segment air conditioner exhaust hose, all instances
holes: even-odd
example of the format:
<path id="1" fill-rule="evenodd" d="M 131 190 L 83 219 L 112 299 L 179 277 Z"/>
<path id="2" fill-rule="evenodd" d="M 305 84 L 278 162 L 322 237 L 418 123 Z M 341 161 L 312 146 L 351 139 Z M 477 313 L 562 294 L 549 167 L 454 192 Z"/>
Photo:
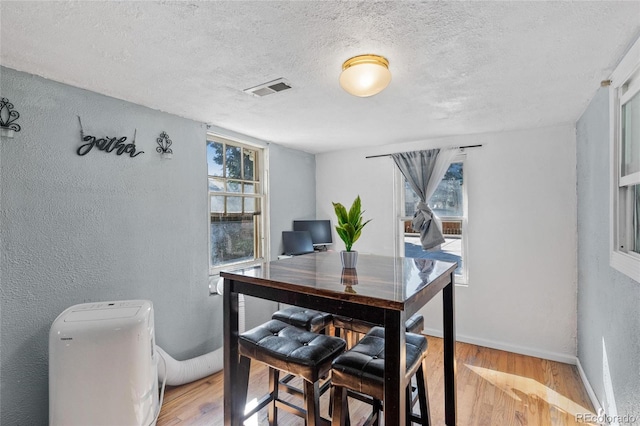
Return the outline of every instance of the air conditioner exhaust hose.
<path id="1" fill-rule="evenodd" d="M 208 376 L 223 369 L 224 356 L 223 351 L 223 347 L 203 355 L 190 359 L 182 361 L 175 360 L 161 348 L 156 345 L 156 349 L 166 365 L 166 369 L 158 369 L 158 377 L 160 381 L 166 380 L 166 385 L 177 386 L 192 382 Z M 245 302 L 244 297 L 241 293 L 238 300 L 239 310 L 238 316 L 239 318 L 239 332 L 242 333 L 245 329 Z"/>

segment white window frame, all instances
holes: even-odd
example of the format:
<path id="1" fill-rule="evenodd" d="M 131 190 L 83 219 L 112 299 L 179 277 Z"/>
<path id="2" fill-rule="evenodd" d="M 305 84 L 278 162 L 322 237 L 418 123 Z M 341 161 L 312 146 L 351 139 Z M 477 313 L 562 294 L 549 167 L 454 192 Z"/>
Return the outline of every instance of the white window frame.
<path id="1" fill-rule="evenodd" d="M 401 172 L 394 164 L 394 176 L 396 183 L 395 187 L 396 191 L 396 218 L 397 223 L 396 230 L 397 230 L 396 241 L 396 253 L 401 257 L 405 256 L 404 247 L 404 221 L 413 219 L 413 216 L 404 216 L 404 208 L 405 200 L 404 185 L 405 179 Z M 468 242 L 468 184 L 464 183 L 462 189 L 463 205 L 462 232 L 461 236 L 462 240 L 462 257 L 463 261 L 462 274 L 455 274 L 455 285 L 468 285 L 469 281 Z M 463 163 L 463 179 L 467 180 L 466 163 L 466 153 L 461 152 L 452 159 L 451 163 Z M 452 219 L 458 220 L 459 217 L 440 217 L 441 220 Z"/>
<path id="2" fill-rule="evenodd" d="M 211 194 L 220 195 L 238 196 L 238 193 L 214 192 L 209 191 L 208 179 L 211 176 L 207 175 L 208 247 L 209 276 L 218 276 L 222 270 L 238 269 L 263 263 L 265 259 L 269 259 L 269 219 L 268 215 L 269 207 L 268 186 L 268 147 L 263 146 L 211 132 L 207 132 L 207 141 L 211 140 L 234 146 L 244 147 L 256 150 L 260 157 L 258 163 L 258 171 L 260 178 L 259 192 L 255 198 L 261 199 L 260 230 L 258 245 L 258 255 L 254 259 L 217 266 L 212 265 L 211 260 Z"/>
<path id="3" fill-rule="evenodd" d="M 610 91 L 610 266 L 640 283 L 640 255 L 624 249 L 630 240 L 630 213 L 631 209 L 630 197 L 625 197 L 627 186 L 640 183 L 640 172 L 625 176 L 621 176 L 621 108 L 631 97 L 640 92 L 640 37 L 621 61 L 611 76 Z"/>

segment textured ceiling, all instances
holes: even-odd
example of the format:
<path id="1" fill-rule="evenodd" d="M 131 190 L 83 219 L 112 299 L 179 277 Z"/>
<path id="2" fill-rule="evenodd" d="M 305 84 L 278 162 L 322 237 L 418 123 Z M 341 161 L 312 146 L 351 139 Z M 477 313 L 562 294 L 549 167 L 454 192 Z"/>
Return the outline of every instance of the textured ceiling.
<path id="1" fill-rule="evenodd" d="M 334 1 L 132 2 L 20 2 L 0 1 L 0 63 L 5 66 L 228 129 L 265 140 L 315 153 L 353 147 L 396 143 L 450 135 L 504 131 L 576 122 L 599 86 L 640 31 L 640 2 L 343 2 Z M 388 89 L 371 98 L 356 98 L 345 93 L 337 83 L 343 60 L 363 52 L 387 56 L 393 76 Z M 288 80 L 294 89 L 260 98 L 250 96 L 241 90 L 282 77 Z"/>

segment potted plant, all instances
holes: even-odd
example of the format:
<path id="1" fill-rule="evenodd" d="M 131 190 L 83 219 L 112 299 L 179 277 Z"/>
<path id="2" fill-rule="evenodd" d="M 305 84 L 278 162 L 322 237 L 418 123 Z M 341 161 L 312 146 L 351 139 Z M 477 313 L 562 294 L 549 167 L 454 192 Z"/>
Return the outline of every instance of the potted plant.
<path id="1" fill-rule="evenodd" d="M 340 203 L 332 202 L 339 224 L 335 227 L 338 234 L 345 244 L 346 249 L 340 252 L 343 268 L 355 268 L 357 261 L 357 252 L 351 250 L 354 243 L 358 240 L 365 225 L 371 221 L 370 219 L 363 223 L 361 207 L 361 201 L 358 194 L 352 205 L 348 212 L 344 206 Z"/>

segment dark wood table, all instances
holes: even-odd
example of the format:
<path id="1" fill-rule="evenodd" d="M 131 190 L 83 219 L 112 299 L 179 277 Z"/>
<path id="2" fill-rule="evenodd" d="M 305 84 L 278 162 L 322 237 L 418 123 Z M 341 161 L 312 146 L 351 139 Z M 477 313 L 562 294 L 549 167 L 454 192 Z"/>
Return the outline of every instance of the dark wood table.
<path id="1" fill-rule="evenodd" d="M 405 358 L 405 321 L 442 290 L 443 294 L 445 417 L 446 425 L 456 425 L 455 332 L 454 263 L 421 259 L 399 258 L 360 254 L 356 270 L 342 269 L 338 252 L 322 252 L 269 262 L 259 266 L 220 274 L 224 279 L 224 426 L 239 426 L 243 422 L 245 389 L 239 389 L 241 385 L 238 375 L 239 354 L 238 349 L 238 295 L 242 294 L 345 316 L 383 325 L 385 329 L 385 385 L 384 416 L 386 425 L 405 425 L 405 388 L 407 384 Z"/>

